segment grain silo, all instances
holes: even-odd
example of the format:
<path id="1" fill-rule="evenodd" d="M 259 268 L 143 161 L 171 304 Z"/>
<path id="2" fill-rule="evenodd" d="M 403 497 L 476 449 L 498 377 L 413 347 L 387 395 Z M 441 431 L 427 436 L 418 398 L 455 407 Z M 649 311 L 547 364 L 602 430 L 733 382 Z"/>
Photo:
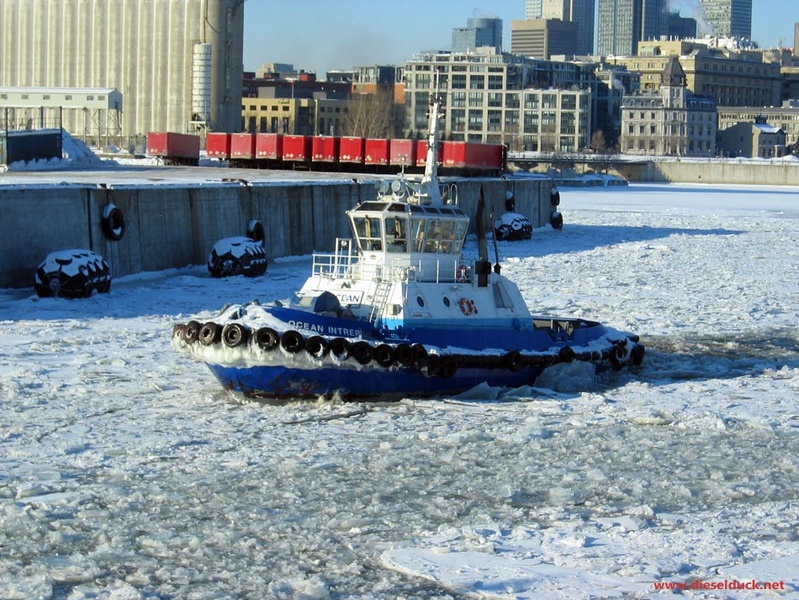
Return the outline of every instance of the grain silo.
<path id="1" fill-rule="evenodd" d="M 124 98 L 121 132 L 124 139 L 145 135 L 151 131 L 201 132 L 206 129 L 233 131 L 240 129 L 241 108 L 244 0 L 0 0 L 0 86 L 71 88 L 116 88 Z"/>

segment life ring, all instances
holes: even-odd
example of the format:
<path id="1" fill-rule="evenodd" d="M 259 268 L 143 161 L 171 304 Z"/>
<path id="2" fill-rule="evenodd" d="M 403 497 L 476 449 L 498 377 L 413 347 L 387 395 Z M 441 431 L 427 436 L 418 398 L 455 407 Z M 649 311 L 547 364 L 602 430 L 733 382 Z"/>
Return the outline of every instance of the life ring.
<path id="1" fill-rule="evenodd" d="M 406 268 L 402 267 L 396 267 L 394 275 L 394 279 L 397 281 L 407 281 L 408 277 L 408 273 Z"/>
<path id="2" fill-rule="evenodd" d="M 118 241 L 124 236 L 125 230 L 125 222 L 124 215 L 118 207 L 111 202 L 104 207 L 102 221 L 101 225 L 103 232 L 107 238 L 113 241 Z"/>
<path id="3" fill-rule="evenodd" d="M 465 316 L 470 316 L 477 313 L 477 309 L 472 300 L 464 297 L 459 300 L 459 307 L 462 312 Z"/>
<path id="4" fill-rule="evenodd" d="M 470 277 L 470 270 L 468 266 L 464 265 L 459 265 L 456 272 L 456 281 L 459 283 L 465 283 L 469 281 Z"/>

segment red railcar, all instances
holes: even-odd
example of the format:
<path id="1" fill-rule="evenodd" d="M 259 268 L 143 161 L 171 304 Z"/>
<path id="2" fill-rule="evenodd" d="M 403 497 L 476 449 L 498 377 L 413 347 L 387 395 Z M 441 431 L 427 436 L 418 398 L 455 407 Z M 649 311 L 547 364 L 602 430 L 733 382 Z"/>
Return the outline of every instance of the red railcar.
<path id="1" fill-rule="evenodd" d="M 503 165 L 504 147 L 498 144 L 487 144 L 467 142 L 443 141 L 441 151 L 441 165 L 445 169 L 471 173 L 476 172 L 489 172 L 493 173 L 502 171 Z"/>
<path id="2" fill-rule="evenodd" d="M 312 154 L 312 136 L 298 135 L 284 135 L 283 140 L 283 160 L 291 162 L 310 162 Z"/>
<path id="3" fill-rule="evenodd" d="M 428 145 L 426 140 L 415 140 L 416 154 L 415 163 L 417 167 L 424 167 L 426 163 Z M 440 155 L 439 157 L 439 163 L 440 161 Z"/>
<path id="4" fill-rule="evenodd" d="M 207 134 L 206 141 L 206 156 L 210 158 L 215 158 L 225 160 L 230 158 L 231 148 L 231 133 L 215 132 L 211 132 Z"/>
<path id="5" fill-rule="evenodd" d="M 255 134 L 247 133 L 235 133 L 231 135 L 231 159 L 240 160 L 251 160 L 255 158 Z"/>
<path id="6" fill-rule="evenodd" d="M 341 137 L 339 147 L 339 161 L 342 163 L 363 164 L 365 159 L 365 140 L 361 137 Z"/>
<path id="7" fill-rule="evenodd" d="M 389 159 L 390 141 L 387 139 L 380 139 L 370 138 L 365 140 L 365 159 L 364 161 L 366 165 L 374 165 L 381 166 L 389 164 Z"/>
<path id="8" fill-rule="evenodd" d="M 416 140 L 406 139 L 392 139 L 390 141 L 389 164 L 402 167 L 412 167 L 416 165 L 416 157 L 417 145 Z"/>
<path id="9" fill-rule="evenodd" d="M 165 164 L 174 164 L 195 165 L 199 164 L 200 138 L 194 135 L 171 132 L 149 132 L 147 136 L 147 155 L 163 158 Z"/>
<path id="10" fill-rule="evenodd" d="M 314 136 L 312 140 L 311 161 L 316 162 L 334 163 L 339 161 L 340 138 L 329 136 Z"/>
<path id="11" fill-rule="evenodd" d="M 261 133 L 256 134 L 255 157 L 259 160 L 264 160 L 279 161 L 283 159 L 283 135 L 271 133 Z"/>

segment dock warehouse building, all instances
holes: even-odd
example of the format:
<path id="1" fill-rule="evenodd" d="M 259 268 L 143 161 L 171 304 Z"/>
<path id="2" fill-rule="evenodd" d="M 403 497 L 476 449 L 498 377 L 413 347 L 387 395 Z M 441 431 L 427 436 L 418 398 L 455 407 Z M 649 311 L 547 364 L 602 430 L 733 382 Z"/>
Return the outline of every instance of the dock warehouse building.
<path id="1" fill-rule="evenodd" d="M 121 144 L 146 135 L 149 131 L 169 131 L 199 133 L 209 129 L 235 131 L 240 127 L 243 65 L 243 34 L 244 0 L 171 0 L 165 1 L 117 0 L 61 0 L 54 2 L 23 0 L 0 0 L 0 87 L 67 88 L 105 88 L 117 90 L 125 100 L 121 118 Z M 79 135 L 85 126 L 78 116 L 71 123 L 65 114 L 64 128 Z"/>

